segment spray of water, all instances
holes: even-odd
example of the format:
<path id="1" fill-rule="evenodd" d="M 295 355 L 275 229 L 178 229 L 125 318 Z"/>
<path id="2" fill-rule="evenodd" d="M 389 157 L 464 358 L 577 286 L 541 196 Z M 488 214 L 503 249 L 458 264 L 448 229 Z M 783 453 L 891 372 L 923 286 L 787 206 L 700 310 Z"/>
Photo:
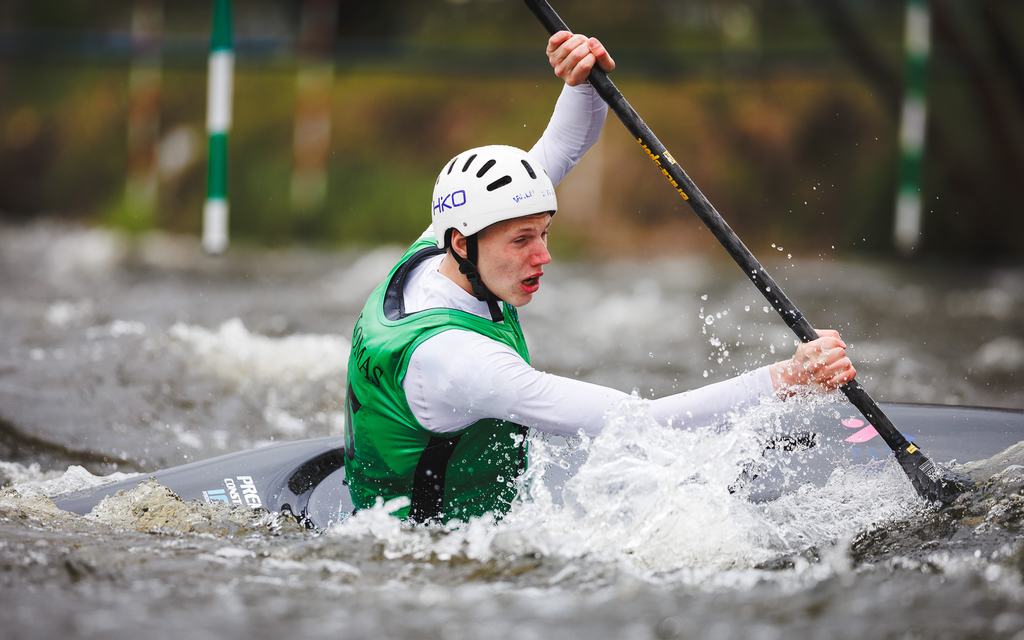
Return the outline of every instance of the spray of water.
<path id="1" fill-rule="evenodd" d="M 645 401 L 634 397 L 609 415 L 603 432 L 593 439 L 581 438 L 567 442 L 535 435 L 531 441 L 531 467 L 523 479 L 522 498 L 501 522 L 485 519 L 451 525 L 445 531 L 406 527 L 386 514 L 397 505 L 384 505 L 360 513 L 331 530 L 330 536 L 365 539 L 380 547 L 383 556 L 448 560 L 459 557 L 484 562 L 507 557 L 533 555 L 570 561 L 577 559 L 611 563 L 643 578 L 700 582 L 732 572 L 734 578 L 779 558 L 833 549 L 868 527 L 911 515 L 921 505 L 893 462 L 856 465 L 840 459 L 822 483 L 802 480 L 800 452 L 764 457 L 766 443 L 800 424 L 799 413 L 835 400 L 804 398 L 796 402 L 770 401 L 729 417 L 719 426 L 686 431 L 658 425 L 650 416 Z M 758 474 L 768 474 L 778 486 L 771 500 L 755 499 L 743 480 L 755 461 Z M 581 456 L 586 460 L 562 487 L 553 486 L 548 477 Z"/>

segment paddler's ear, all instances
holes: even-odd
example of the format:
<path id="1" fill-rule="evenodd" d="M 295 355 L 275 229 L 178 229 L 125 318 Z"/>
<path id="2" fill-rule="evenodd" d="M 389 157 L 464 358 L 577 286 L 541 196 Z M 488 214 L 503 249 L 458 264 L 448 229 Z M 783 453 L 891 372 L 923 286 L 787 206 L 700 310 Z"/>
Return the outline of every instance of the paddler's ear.
<path id="1" fill-rule="evenodd" d="M 450 250 L 458 254 L 459 257 L 466 258 L 468 254 L 467 243 L 466 237 L 457 230 L 452 229 L 449 230 L 450 236 L 449 246 Z"/>

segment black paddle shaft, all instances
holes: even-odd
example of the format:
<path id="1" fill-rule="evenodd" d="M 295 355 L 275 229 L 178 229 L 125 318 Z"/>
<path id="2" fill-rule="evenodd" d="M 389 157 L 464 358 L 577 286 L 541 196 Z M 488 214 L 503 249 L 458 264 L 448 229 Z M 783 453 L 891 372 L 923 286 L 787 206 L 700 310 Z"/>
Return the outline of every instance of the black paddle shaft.
<path id="1" fill-rule="evenodd" d="M 812 326 L 718 212 L 629 103 L 604 71 L 595 65 L 589 76 L 589 81 L 643 148 L 680 195 L 689 205 L 786 323 L 802 341 L 807 342 L 818 337 Z M 839 387 L 850 401 L 876 429 L 891 449 L 898 454 L 902 452 L 916 454 L 920 451 L 902 435 L 858 382 L 854 380 Z M 551 34 L 570 30 L 546 0 L 525 0 L 526 4 Z"/>

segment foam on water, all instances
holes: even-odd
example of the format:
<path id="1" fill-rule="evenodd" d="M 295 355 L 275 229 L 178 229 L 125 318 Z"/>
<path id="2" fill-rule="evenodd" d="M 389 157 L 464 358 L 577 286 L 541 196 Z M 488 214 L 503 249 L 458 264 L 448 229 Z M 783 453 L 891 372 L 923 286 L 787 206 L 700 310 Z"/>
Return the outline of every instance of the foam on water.
<path id="1" fill-rule="evenodd" d="M 789 487 L 777 500 L 754 502 L 734 485 L 751 460 L 761 456 L 767 431 L 792 423 L 801 406 L 833 402 L 828 399 L 803 399 L 800 403 L 771 401 L 730 417 L 724 426 L 691 430 L 663 427 L 650 418 L 645 401 L 635 398 L 610 415 L 600 436 L 565 444 L 541 437 L 531 438 L 531 467 L 524 479 L 524 498 L 499 524 L 483 519 L 449 528 L 448 534 L 405 526 L 386 514 L 398 506 L 390 504 L 361 512 L 330 531 L 332 536 L 374 539 L 386 557 L 439 558 L 463 557 L 483 562 L 511 556 L 530 556 L 611 563 L 643 579 L 669 579 L 693 584 L 745 582 L 759 565 L 779 558 L 840 548 L 860 531 L 896 519 L 909 517 L 923 507 L 901 472 L 893 462 L 865 465 L 839 464 L 822 485 L 802 481 L 798 464 L 780 459 L 782 482 Z M 584 453 L 587 459 L 562 489 L 562 501 L 557 500 L 543 477 L 554 467 Z M 843 564 L 844 550 L 839 550 L 836 560 L 816 569 L 828 571 Z"/>
<path id="2" fill-rule="evenodd" d="M 42 471 L 38 462 L 26 466 L 15 462 L 0 461 L 0 477 L 4 480 L 1 484 L 11 484 L 15 490 L 24 493 L 36 492 L 49 497 L 115 482 L 133 477 L 138 474 L 118 472 L 102 476 L 92 474 L 82 466 L 76 465 L 69 466 L 66 471 Z"/>
<path id="3" fill-rule="evenodd" d="M 346 339 L 336 335 L 295 335 L 278 338 L 268 337 L 249 332 L 240 319 L 234 318 L 223 323 L 214 332 L 202 327 L 178 323 L 171 327 L 170 335 L 190 348 L 201 363 L 219 375 L 240 383 L 263 382 L 299 383 L 344 378 L 350 345 Z"/>

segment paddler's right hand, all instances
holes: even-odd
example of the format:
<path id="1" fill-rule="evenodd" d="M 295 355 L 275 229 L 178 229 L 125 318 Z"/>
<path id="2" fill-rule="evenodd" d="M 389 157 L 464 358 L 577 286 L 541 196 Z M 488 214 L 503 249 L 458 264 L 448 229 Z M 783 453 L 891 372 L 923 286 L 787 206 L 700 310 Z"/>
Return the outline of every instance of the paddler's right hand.
<path id="1" fill-rule="evenodd" d="M 597 38 L 589 37 L 560 30 L 549 38 L 546 51 L 549 61 L 556 75 L 571 87 L 585 83 L 595 63 L 604 71 L 609 72 L 615 68 L 614 60 Z"/>
<path id="2" fill-rule="evenodd" d="M 793 357 L 788 360 L 773 364 L 770 369 L 773 387 L 781 397 L 791 395 L 800 387 L 822 390 L 833 390 L 855 378 L 856 371 L 846 353 L 847 345 L 836 330 L 816 330 L 820 338 L 799 345 Z"/>

